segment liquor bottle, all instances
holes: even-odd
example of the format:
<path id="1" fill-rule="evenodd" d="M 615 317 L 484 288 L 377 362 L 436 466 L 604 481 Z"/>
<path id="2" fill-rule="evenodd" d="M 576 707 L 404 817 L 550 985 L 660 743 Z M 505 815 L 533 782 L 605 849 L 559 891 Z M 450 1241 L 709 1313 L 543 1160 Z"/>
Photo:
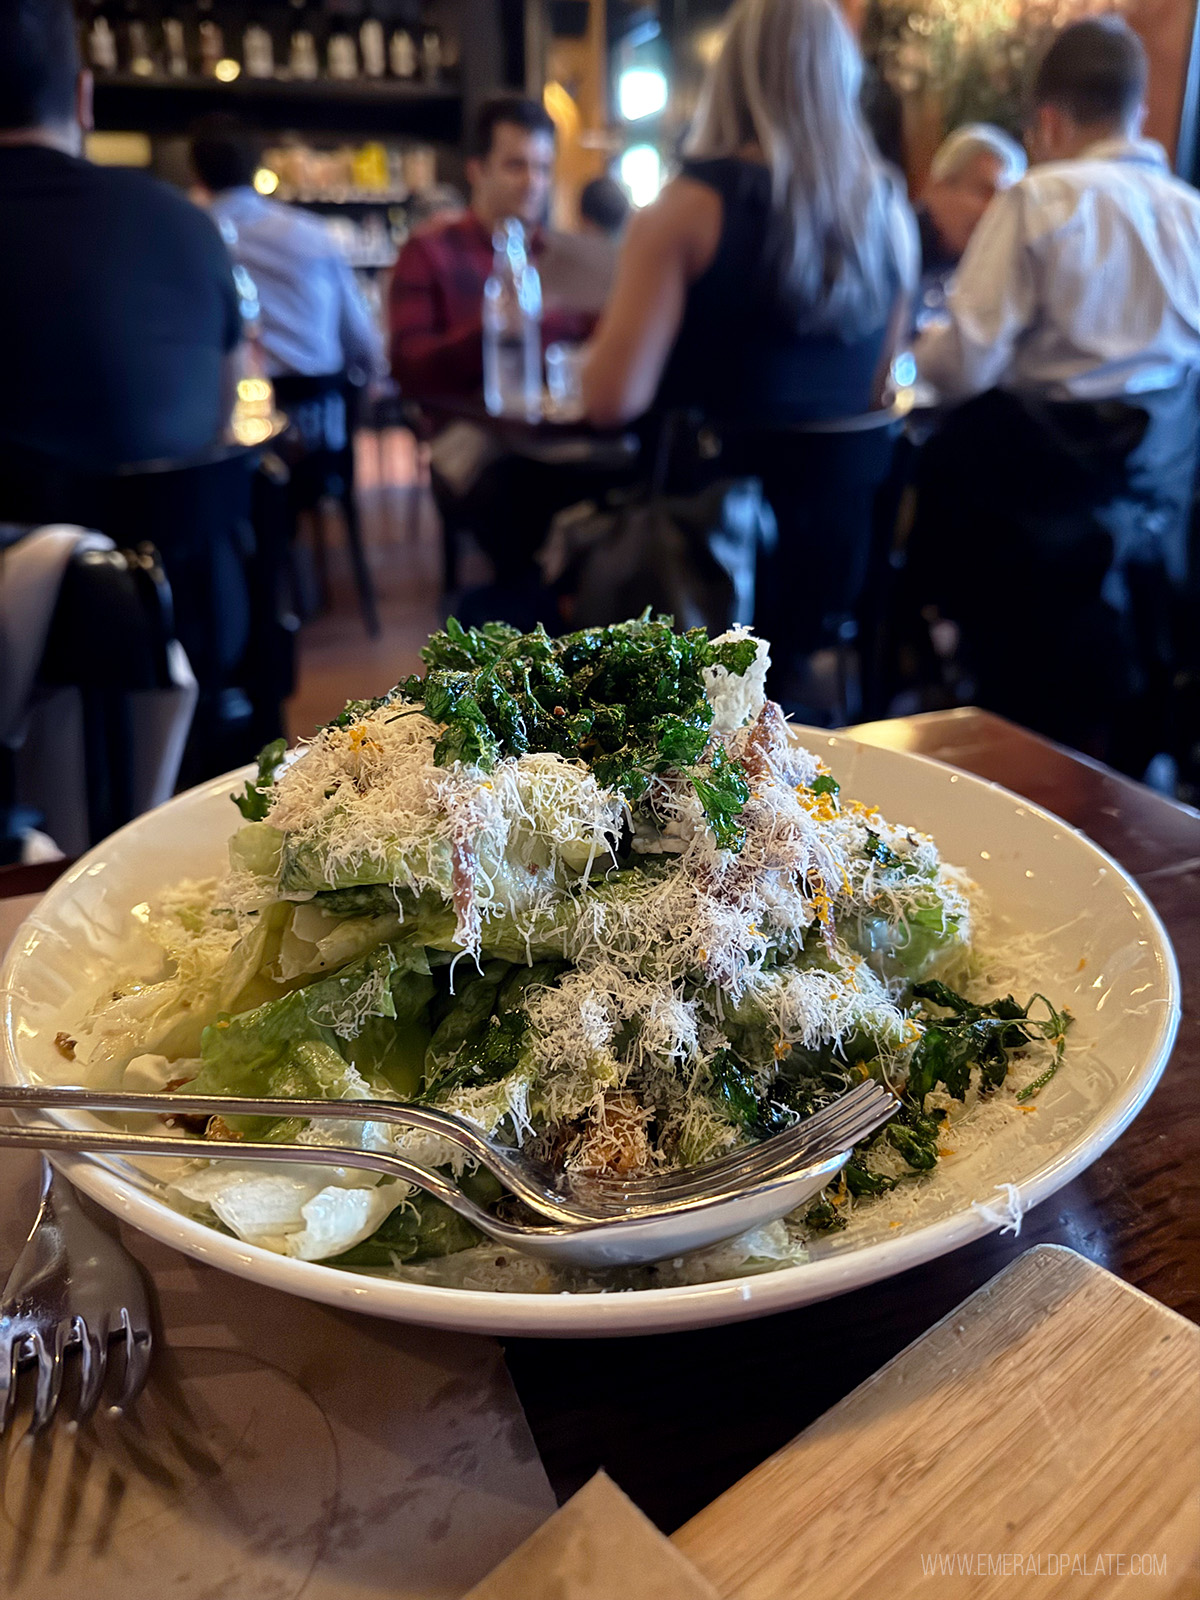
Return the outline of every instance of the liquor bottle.
<path id="1" fill-rule="evenodd" d="M 428 25 L 423 31 L 421 42 L 421 74 L 426 82 L 437 83 L 442 75 L 442 45 L 441 36 L 437 29 Z"/>
<path id="2" fill-rule="evenodd" d="M 483 356 L 485 404 L 490 414 L 539 419 L 542 405 L 541 289 L 539 275 L 527 256 L 523 226 L 518 219 L 509 219 L 498 228 L 493 236 L 494 258 L 492 272 L 485 285 L 483 303 Z"/>
<path id="3" fill-rule="evenodd" d="M 149 77 L 155 75 L 156 65 L 151 48 L 149 25 L 142 13 L 140 0 L 125 0 L 124 11 L 124 27 L 127 70 L 139 77 Z"/>
<path id="4" fill-rule="evenodd" d="M 185 78 L 188 74 L 188 65 L 186 35 L 184 24 L 180 19 L 166 18 L 162 22 L 167 74 L 175 78 Z"/>
<path id="5" fill-rule="evenodd" d="M 213 18 L 213 0 L 198 0 L 199 23 L 198 28 L 200 69 L 203 75 L 209 77 L 215 76 L 217 65 L 225 56 L 223 29 Z"/>
<path id="6" fill-rule="evenodd" d="M 271 33 L 253 13 L 243 33 L 242 46 L 243 65 L 247 77 L 257 79 L 271 79 L 275 74 L 274 43 Z"/>
<path id="7" fill-rule="evenodd" d="M 373 13 L 369 13 L 359 28 L 359 45 L 364 76 L 370 79 L 378 79 L 386 76 L 387 64 L 386 36 L 382 23 Z"/>
<path id="8" fill-rule="evenodd" d="M 87 30 L 86 47 L 86 57 L 91 68 L 97 74 L 115 73 L 118 68 L 117 35 L 103 0 L 93 0 L 92 13 Z"/>
<path id="9" fill-rule="evenodd" d="M 401 26 L 393 31 L 389 44 L 389 64 L 391 72 L 394 77 L 403 81 L 411 81 L 416 77 L 418 66 L 418 54 L 413 36 L 406 27 Z"/>
<path id="10" fill-rule="evenodd" d="M 327 72 L 330 79 L 340 81 L 352 81 L 359 77 L 358 48 L 353 34 L 344 20 L 337 20 L 332 24 L 327 43 Z"/>
<path id="11" fill-rule="evenodd" d="M 288 60 L 289 74 L 294 79 L 302 81 L 313 81 L 319 76 L 319 64 L 314 34 L 308 18 L 306 0 L 291 0 L 293 15 L 289 41 Z"/>

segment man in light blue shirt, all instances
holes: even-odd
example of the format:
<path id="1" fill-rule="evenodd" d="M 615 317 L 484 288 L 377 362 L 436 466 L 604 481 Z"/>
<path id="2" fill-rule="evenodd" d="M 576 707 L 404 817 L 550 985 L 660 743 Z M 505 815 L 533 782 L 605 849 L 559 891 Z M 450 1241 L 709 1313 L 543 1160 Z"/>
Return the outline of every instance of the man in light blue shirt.
<path id="1" fill-rule="evenodd" d="M 192 141 L 192 163 L 199 182 L 209 199 L 209 211 L 222 233 L 235 263 L 246 270 L 256 287 L 260 306 L 260 343 L 268 376 L 332 377 L 349 371 L 370 379 L 387 374 L 382 337 L 345 256 L 323 222 L 303 210 L 266 199 L 252 187 L 259 156 L 251 139 L 234 128 L 213 127 L 198 134 Z"/>

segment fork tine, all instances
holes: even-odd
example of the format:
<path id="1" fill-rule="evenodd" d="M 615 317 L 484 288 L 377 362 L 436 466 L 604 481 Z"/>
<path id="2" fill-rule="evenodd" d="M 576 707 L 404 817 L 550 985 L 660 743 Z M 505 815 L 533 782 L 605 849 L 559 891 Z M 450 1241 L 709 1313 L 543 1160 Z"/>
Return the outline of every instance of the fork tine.
<path id="1" fill-rule="evenodd" d="M 97 1328 L 87 1323 L 80 1317 L 74 1321 L 81 1337 L 81 1384 L 77 1414 L 80 1421 L 85 1420 L 94 1411 L 103 1388 L 107 1369 L 109 1329 L 106 1318 Z"/>
<path id="2" fill-rule="evenodd" d="M 7 1347 L 0 1343 L 0 1437 L 6 1432 L 11 1422 L 16 1400 L 19 1368 L 23 1347 L 27 1342 L 27 1335 L 13 1336 Z"/>
<path id="3" fill-rule="evenodd" d="M 623 1180 L 599 1179 L 599 1185 L 629 1197 L 667 1196 L 710 1186 L 713 1182 L 732 1183 L 796 1159 L 805 1154 L 854 1144 L 883 1119 L 883 1113 L 894 1105 L 893 1097 L 879 1085 L 873 1085 L 874 1092 L 844 1096 L 816 1115 L 779 1134 L 713 1161 L 660 1178 Z"/>
<path id="4" fill-rule="evenodd" d="M 854 1108 L 847 1108 L 844 1114 L 826 1124 L 817 1133 L 797 1137 L 793 1140 L 775 1145 L 768 1141 L 750 1151 L 746 1160 L 721 1179 L 726 1184 L 736 1183 L 744 1185 L 787 1167 L 823 1159 L 826 1155 L 850 1148 L 881 1124 L 891 1112 L 891 1106 L 887 1101 L 873 1100 Z"/>
<path id="5" fill-rule="evenodd" d="M 55 1326 L 49 1347 L 40 1332 L 31 1333 L 31 1340 L 38 1364 L 34 1408 L 30 1426 L 31 1432 L 38 1433 L 45 1429 L 52 1420 L 60 1399 L 64 1366 L 63 1357 L 65 1348 L 71 1333 L 71 1323 L 63 1322 Z"/>
<path id="6" fill-rule="evenodd" d="M 121 1318 L 124 1331 L 125 1369 L 124 1379 L 119 1397 L 112 1408 L 121 1412 L 127 1411 L 144 1387 L 149 1372 L 153 1341 L 152 1333 L 147 1328 L 141 1336 L 133 1329 L 128 1308 L 122 1307 Z"/>
<path id="7" fill-rule="evenodd" d="M 856 1122 L 861 1110 L 877 1102 L 890 1104 L 891 1096 L 879 1085 L 873 1082 L 857 1086 L 813 1115 L 798 1122 L 791 1127 L 754 1145 L 748 1146 L 688 1171 L 716 1176 L 735 1171 L 748 1165 L 757 1165 L 760 1158 L 769 1152 L 820 1144 L 840 1136 L 843 1125 Z"/>
<path id="8" fill-rule="evenodd" d="M 756 1160 L 714 1180 L 708 1175 L 669 1187 L 629 1192 L 609 1183 L 590 1191 L 596 1202 L 606 1205 L 652 1210 L 657 1206 L 701 1199 L 717 1190 L 727 1193 L 747 1190 L 787 1175 L 851 1146 L 886 1119 L 886 1108 L 874 1112 L 870 1117 L 842 1123 L 836 1132 L 814 1144 L 799 1143 L 782 1150 L 758 1151 Z"/>

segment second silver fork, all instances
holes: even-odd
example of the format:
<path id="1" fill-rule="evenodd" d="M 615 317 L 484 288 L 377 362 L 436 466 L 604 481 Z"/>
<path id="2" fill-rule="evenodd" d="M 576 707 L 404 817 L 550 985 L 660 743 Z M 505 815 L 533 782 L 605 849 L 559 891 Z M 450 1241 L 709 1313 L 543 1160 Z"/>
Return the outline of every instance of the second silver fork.
<path id="1" fill-rule="evenodd" d="M 66 1356 L 73 1347 L 78 1349 L 81 1375 L 71 1408 L 74 1421 L 83 1421 L 95 1410 L 104 1389 L 111 1341 L 119 1340 L 123 1356 L 117 1409 L 126 1410 L 143 1387 L 149 1368 L 153 1338 L 148 1293 L 139 1269 L 123 1248 L 85 1215 L 70 1185 L 43 1156 L 41 1199 L 35 1222 L 0 1297 L 0 1435 L 6 1431 L 14 1411 L 21 1367 L 27 1363 L 36 1366 L 36 1386 L 30 1427 L 35 1433 L 46 1427 L 60 1410 Z"/>

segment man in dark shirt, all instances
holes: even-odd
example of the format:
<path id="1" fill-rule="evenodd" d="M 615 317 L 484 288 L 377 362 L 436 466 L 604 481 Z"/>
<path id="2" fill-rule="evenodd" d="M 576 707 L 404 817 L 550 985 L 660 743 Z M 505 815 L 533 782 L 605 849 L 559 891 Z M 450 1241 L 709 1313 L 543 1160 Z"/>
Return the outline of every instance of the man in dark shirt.
<path id="1" fill-rule="evenodd" d="M 241 334 L 238 299 L 225 247 L 212 221 L 180 194 L 142 174 L 93 166 L 81 157 L 83 131 L 91 126 L 91 79 L 79 66 L 71 0 L 0 0 L 0 401 L 0 462 L 7 466 L 40 459 L 80 473 L 107 473 L 130 463 L 198 457 L 220 441 L 229 417 Z"/>

